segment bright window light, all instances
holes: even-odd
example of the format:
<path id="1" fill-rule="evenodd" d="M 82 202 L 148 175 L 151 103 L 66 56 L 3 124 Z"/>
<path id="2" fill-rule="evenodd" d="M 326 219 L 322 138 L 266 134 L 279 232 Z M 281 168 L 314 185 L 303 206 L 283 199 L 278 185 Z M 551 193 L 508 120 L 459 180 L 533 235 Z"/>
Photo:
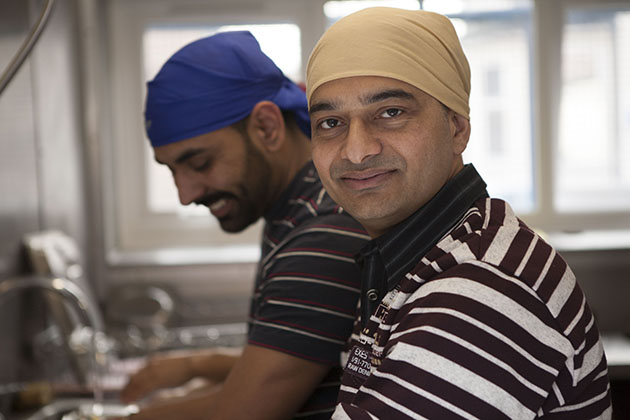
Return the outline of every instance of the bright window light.
<path id="1" fill-rule="evenodd" d="M 464 155 L 465 161 L 473 163 L 487 183 L 490 195 L 506 199 L 518 213 L 531 213 L 536 207 L 531 105 L 531 52 L 530 48 L 531 2 L 528 8 L 523 8 L 524 1 L 462 2 L 440 1 L 443 8 L 452 3 L 450 10 L 456 9 L 460 11 L 452 20 L 470 64 L 472 79 L 470 103 L 471 111 L 471 137 Z M 487 8 L 483 14 L 478 14 L 483 6 Z M 469 10 L 474 6 L 474 13 Z"/>
<path id="2" fill-rule="evenodd" d="M 422 4 L 423 9 L 446 15 L 457 14 L 465 12 L 481 12 L 485 13 L 490 12 L 500 12 L 521 7 L 529 8 L 532 0 L 424 0 Z"/>
<path id="3" fill-rule="evenodd" d="M 555 155 L 557 188 L 553 205 L 562 212 L 575 212 L 630 209 L 630 166 L 627 161 L 630 154 L 630 85 L 627 78 L 630 73 L 630 11 L 620 11 L 590 8 L 586 10 L 570 10 L 566 16 L 563 34 L 562 69 L 562 91 L 558 149 Z"/>
<path id="4" fill-rule="evenodd" d="M 464 11 L 465 5 L 463 0 L 425 0 L 423 3 L 423 9 L 446 15 L 460 13 Z"/>
<path id="5" fill-rule="evenodd" d="M 363 9 L 371 7 L 391 7 L 412 10 L 420 10 L 420 2 L 416 0 L 350 0 L 348 1 L 329 1 L 324 4 L 324 13 L 329 20 L 334 21 L 339 19 L 345 16 Z"/>
<path id="6" fill-rule="evenodd" d="M 145 74 L 146 80 L 151 80 L 157 73 L 166 60 L 183 46 L 195 40 L 212 35 L 219 32 L 246 30 L 250 31 L 258 41 L 263 52 L 270 57 L 283 72 L 291 79 L 295 81 L 302 81 L 301 58 L 301 35 L 300 28 L 294 24 L 285 23 L 279 24 L 233 25 L 215 26 L 165 25 L 155 25 L 145 30 L 143 42 Z"/>

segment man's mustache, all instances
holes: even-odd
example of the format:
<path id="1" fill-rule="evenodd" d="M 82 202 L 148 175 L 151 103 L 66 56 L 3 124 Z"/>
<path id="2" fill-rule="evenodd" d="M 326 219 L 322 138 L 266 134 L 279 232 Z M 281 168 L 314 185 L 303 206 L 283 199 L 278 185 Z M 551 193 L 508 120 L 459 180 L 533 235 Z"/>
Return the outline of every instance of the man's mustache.
<path id="1" fill-rule="evenodd" d="M 194 201 L 195 204 L 199 205 L 203 205 L 209 208 L 213 204 L 222 199 L 237 198 L 233 194 L 226 192 L 217 192 L 215 193 L 207 194 L 201 198 Z"/>
<path id="2" fill-rule="evenodd" d="M 359 163 L 354 163 L 348 160 L 344 159 L 337 161 L 331 165 L 330 174 L 333 178 L 342 178 L 345 174 L 355 172 L 360 172 L 373 169 L 402 169 L 406 167 L 404 160 L 396 156 L 375 155 Z"/>

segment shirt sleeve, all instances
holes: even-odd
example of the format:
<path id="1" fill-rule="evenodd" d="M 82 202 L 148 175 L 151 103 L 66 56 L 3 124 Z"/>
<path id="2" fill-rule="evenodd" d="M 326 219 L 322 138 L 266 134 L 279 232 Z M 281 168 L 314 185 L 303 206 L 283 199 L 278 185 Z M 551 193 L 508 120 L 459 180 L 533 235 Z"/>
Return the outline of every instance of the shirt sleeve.
<path id="1" fill-rule="evenodd" d="M 353 257 L 368 237 L 353 219 L 339 214 L 320 217 L 281 248 L 265 266 L 265 277 L 254 294 L 257 304 L 251 320 L 248 343 L 262 346 L 327 365 L 340 365 L 339 355 L 352 330 L 360 288 L 360 273 Z"/>
<path id="2" fill-rule="evenodd" d="M 381 364 L 363 383 L 351 402 L 338 404 L 333 419 L 402 419 L 413 418 L 446 419 L 531 419 L 548 414 L 546 407 L 558 407 L 557 398 L 561 398 L 560 389 L 573 389 L 574 410 L 570 413 L 554 412 L 559 418 L 583 419 L 599 418 L 606 408 L 606 366 L 598 334 L 589 315 L 576 309 L 581 330 L 581 339 L 572 342 L 559 327 L 554 316 L 544 302 L 521 282 L 496 270 L 458 266 L 459 271 L 426 283 L 410 297 L 399 324 L 394 326 L 384 351 L 386 355 Z M 582 363 L 578 374 L 566 367 Z M 483 283 L 470 278 L 484 278 Z"/>

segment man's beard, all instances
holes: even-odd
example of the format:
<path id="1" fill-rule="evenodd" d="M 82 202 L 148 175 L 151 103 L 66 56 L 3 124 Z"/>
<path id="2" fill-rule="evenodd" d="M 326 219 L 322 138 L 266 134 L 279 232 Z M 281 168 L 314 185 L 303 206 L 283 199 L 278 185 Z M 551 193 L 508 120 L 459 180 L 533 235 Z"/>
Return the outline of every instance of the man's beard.
<path id="1" fill-rule="evenodd" d="M 237 186 L 238 192 L 219 191 L 213 192 L 195 201 L 195 203 L 208 207 L 222 199 L 229 200 L 235 207 L 232 212 L 221 219 L 217 219 L 224 231 L 230 233 L 239 233 L 257 221 L 272 204 L 268 201 L 272 199 L 269 182 L 272 178 L 272 170 L 270 165 L 259 150 L 254 147 L 249 136 L 244 135 L 246 150 L 245 174 Z"/>

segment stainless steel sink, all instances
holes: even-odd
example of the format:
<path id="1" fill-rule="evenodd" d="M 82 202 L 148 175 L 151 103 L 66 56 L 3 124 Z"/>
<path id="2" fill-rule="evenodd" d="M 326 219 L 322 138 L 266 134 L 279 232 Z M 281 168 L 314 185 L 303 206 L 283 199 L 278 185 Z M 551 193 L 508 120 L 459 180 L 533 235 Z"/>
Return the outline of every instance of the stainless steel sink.
<path id="1" fill-rule="evenodd" d="M 95 403 L 93 399 L 85 398 L 74 398 L 70 399 L 59 399 L 43 407 L 35 413 L 23 420 L 93 420 L 125 417 L 131 414 L 138 412 L 138 408 L 135 404 L 127 405 L 115 402 L 111 402 Z"/>

